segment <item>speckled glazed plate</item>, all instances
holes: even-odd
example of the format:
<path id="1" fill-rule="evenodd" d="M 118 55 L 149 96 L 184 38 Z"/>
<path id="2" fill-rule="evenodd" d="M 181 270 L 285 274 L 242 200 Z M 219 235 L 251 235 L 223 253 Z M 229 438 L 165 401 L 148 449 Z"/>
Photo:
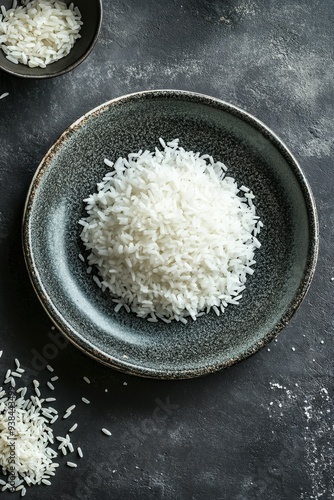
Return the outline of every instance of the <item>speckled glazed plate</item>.
<path id="1" fill-rule="evenodd" d="M 263 124 L 245 112 L 229 104 L 207 96 L 182 91 L 164 90 L 138 93 L 112 100 L 89 112 L 68 128 L 47 153 L 39 166 L 31 185 L 26 204 L 23 225 L 23 247 L 30 278 L 41 303 L 53 321 L 69 340 L 86 353 L 103 363 L 128 373 L 155 378 L 184 378 L 204 375 L 231 365 L 253 354 L 275 337 L 288 322 L 300 304 L 310 284 L 315 269 L 318 247 L 318 227 L 315 203 L 307 182 L 295 159 L 278 138 Z M 213 312 L 185 325 L 178 323 L 150 323 L 122 310 L 116 314 L 110 296 L 98 289 L 77 255 L 84 252 L 79 236 L 80 228 L 77 221 L 85 214 L 83 199 L 94 190 L 106 171 L 104 158 L 114 159 L 140 149 L 154 149 L 160 136 L 167 140 L 178 137 L 183 148 L 207 153 L 226 164 L 239 185 L 244 184 L 250 187 L 256 195 L 256 206 L 264 226 L 261 236 L 262 247 L 257 251 L 255 273 L 249 278 L 239 306 L 230 305 L 220 318 Z"/>

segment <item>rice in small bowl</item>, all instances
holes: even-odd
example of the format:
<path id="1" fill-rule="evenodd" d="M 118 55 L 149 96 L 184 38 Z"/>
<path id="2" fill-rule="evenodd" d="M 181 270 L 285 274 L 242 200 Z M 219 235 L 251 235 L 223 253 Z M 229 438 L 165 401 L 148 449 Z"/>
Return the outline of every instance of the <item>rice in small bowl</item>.
<path id="1" fill-rule="evenodd" d="M 1 2 L 0 21 L 0 68 L 5 71 L 15 76 L 27 78 L 48 78 L 62 75 L 77 67 L 91 52 L 98 38 L 102 19 L 102 0 L 77 0 L 73 1 L 37 0 L 5 0 Z"/>

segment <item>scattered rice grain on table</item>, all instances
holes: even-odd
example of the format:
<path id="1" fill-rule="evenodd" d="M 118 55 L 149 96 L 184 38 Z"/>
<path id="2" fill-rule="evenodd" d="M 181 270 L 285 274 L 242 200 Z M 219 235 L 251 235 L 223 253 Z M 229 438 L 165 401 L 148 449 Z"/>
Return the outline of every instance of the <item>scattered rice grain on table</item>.
<path id="1" fill-rule="evenodd" d="M 25 488 L 20 488 L 20 484 L 23 480 L 28 485 L 35 485 L 41 482 L 43 478 L 47 480 L 56 470 L 59 464 L 53 461 L 58 454 L 51 447 L 53 440 L 53 432 L 50 420 L 50 415 L 43 406 L 41 400 L 33 396 L 26 400 L 24 399 L 23 390 L 5 393 L 0 387 L 0 412 L 1 416 L 0 423 L 0 463 L 3 473 L 9 478 L 11 472 L 10 465 L 10 457 L 13 452 L 12 442 L 15 436 L 15 488 L 19 487 L 22 492 Z M 12 489 L 12 484 L 7 481 L 8 489 Z M 12 417 L 15 413 L 15 420 L 14 425 Z"/>
<path id="2" fill-rule="evenodd" d="M 67 454 L 66 446 L 71 454 L 75 451 L 68 433 L 65 437 L 55 436 L 52 425 L 58 418 L 58 411 L 54 408 L 44 404 L 56 400 L 56 398 L 42 398 L 39 390 L 40 382 L 36 379 L 32 379 L 32 390 L 38 392 L 37 396 L 33 394 L 25 399 L 28 387 L 10 388 L 0 387 L 0 468 L 4 477 L 0 481 L 0 491 L 18 491 L 23 497 L 26 493 L 26 486 L 36 486 L 43 484 L 50 487 L 52 477 L 56 475 L 56 471 L 60 464 L 55 461 L 58 454 L 56 450 L 52 447 L 57 439 L 61 444 L 57 447 L 63 455 Z M 11 458 L 13 454 L 13 439 L 15 439 L 15 472 L 11 477 Z M 5 374 L 9 376 L 9 380 L 3 382 L 9 384 L 14 371 L 9 368 Z M 16 357 L 14 361 L 17 370 L 25 371 Z M 83 452 L 79 446 L 78 451 L 79 457 L 83 458 Z M 70 428 L 71 433 L 78 427 L 77 423 Z M 67 409 L 72 411 L 77 406 L 73 404 Z M 70 467 L 77 467 L 77 465 L 69 461 Z"/>

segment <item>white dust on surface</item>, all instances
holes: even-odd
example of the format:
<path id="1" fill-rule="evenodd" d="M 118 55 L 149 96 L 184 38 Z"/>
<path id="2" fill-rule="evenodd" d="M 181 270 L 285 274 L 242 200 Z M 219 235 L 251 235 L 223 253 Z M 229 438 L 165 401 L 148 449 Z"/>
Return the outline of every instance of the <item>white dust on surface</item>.
<path id="1" fill-rule="evenodd" d="M 274 419 L 283 418 L 288 410 L 291 415 L 291 411 L 294 407 L 295 412 L 302 412 L 303 424 L 300 431 L 305 444 L 305 458 L 306 468 L 310 482 L 310 492 L 305 488 L 300 495 L 300 500 L 313 500 L 334 498 L 334 481 L 332 472 L 334 467 L 333 431 L 334 427 L 331 414 L 334 412 L 334 405 L 328 389 L 324 386 L 319 385 L 312 392 L 308 392 L 306 388 L 299 383 L 289 386 L 275 381 L 270 383 L 270 387 L 272 391 L 272 396 L 268 404 L 269 417 Z M 298 464 L 295 463 L 291 465 L 298 468 Z"/>
<path id="2" fill-rule="evenodd" d="M 251 0 L 244 0 L 237 2 L 227 13 L 219 17 L 219 21 L 229 25 L 233 22 L 231 18 L 237 17 L 239 21 L 244 18 L 248 18 L 248 17 L 256 15 L 257 9 L 257 5 Z"/>

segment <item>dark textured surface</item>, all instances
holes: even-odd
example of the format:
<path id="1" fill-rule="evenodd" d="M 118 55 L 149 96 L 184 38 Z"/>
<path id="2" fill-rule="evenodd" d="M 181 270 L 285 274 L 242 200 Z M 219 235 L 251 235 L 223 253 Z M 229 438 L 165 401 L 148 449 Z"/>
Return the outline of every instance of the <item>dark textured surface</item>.
<path id="1" fill-rule="evenodd" d="M 93 111 L 71 126 L 54 145 L 43 160 L 31 186 L 26 208 L 23 229 L 24 250 L 32 282 L 44 307 L 59 328 L 71 341 L 93 357 L 128 373 L 160 378 L 185 378 L 207 374 L 232 364 L 254 353 L 275 336 L 288 322 L 303 298 L 314 272 L 318 246 L 318 223 L 312 195 L 299 167 L 284 146 L 262 124 L 231 105 L 199 94 L 168 91 L 159 91 L 136 94 L 113 101 Z M 86 270 L 87 265 L 77 258 L 80 253 L 87 255 L 80 241 L 79 219 L 85 216 L 83 200 L 94 191 L 106 172 L 105 157 L 115 162 L 120 157 L 141 149 L 153 151 L 159 144 L 159 136 L 167 141 L 177 137 L 185 149 L 213 155 L 216 161 L 223 161 L 239 186 L 248 185 L 256 194 L 255 202 L 264 227 L 259 236 L 263 246 L 255 253 L 256 265 L 255 274 L 249 278 L 239 306 L 230 306 L 219 318 L 213 312 L 185 325 L 177 322 L 153 324 L 124 311 L 116 313 L 109 293 L 101 293 Z"/>
<path id="2" fill-rule="evenodd" d="M 1 189 L 0 205 L 1 345 L 5 352 L 0 361 L 2 375 L 17 356 L 28 371 L 24 380 L 28 384 L 35 375 L 41 380 L 43 393 L 51 396 L 44 383 L 51 375 L 36 362 L 36 353 L 46 356 L 60 377 L 56 384 L 59 410 L 79 401 L 73 419 L 59 422 L 56 433 L 64 432 L 74 420 L 80 422 L 72 441 L 82 446 L 85 456 L 75 471 L 62 466 L 50 488 L 32 488 L 26 499 L 91 499 L 236 500 L 270 499 L 279 500 L 330 498 L 334 495 L 333 426 L 333 294 L 334 288 L 333 242 L 333 144 L 334 12 L 330 0 L 321 2 L 238 0 L 225 1 L 116 0 L 104 2 L 104 20 L 100 38 L 90 57 L 76 70 L 57 79 L 28 82 L 0 73 L 0 93 L 9 91 L 11 95 L 0 101 Z M 58 347 L 50 337 L 50 323 L 31 288 L 22 257 L 20 230 L 24 201 L 29 184 L 41 158 L 64 129 L 85 112 L 104 101 L 135 90 L 166 87 L 179 88 L 206 93 L 238 105 L 261 119 L 285 141 L 300 162 L 313 190 L 319 211 L 321 241 L 317 271 L 306 299 L 290 324 L 270 346 L 242 363 L 215 375 L 189 381 L 161 382 L 121 375 L 89 359 L 72 346 Z M 98 429 L 106 426 L 114 435 L 107 439 Z M 80 405 L 81 395 L 92 400 L 91 406 Z M 161 413 L 157 410 L 167 402 L 174 406 Z M 93 380 L 90 387 L 80 378 L 85 374 Z M 14 498 L 4 492 L 2 498 Z"/>

